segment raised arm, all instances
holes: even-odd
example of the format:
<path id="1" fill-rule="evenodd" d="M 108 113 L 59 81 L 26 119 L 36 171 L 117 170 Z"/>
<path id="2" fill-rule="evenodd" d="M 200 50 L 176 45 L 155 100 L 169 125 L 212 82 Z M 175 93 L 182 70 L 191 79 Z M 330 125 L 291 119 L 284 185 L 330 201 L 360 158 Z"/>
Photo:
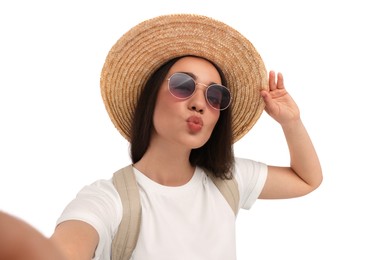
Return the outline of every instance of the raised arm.
<path id="1" fill-rule="evenodd" d="M 269 166 L 268 171 L 268 177 L 262 192 L 259 197 L 262 199 L 276 199 L 298 197 L 309 193 L 317 188 L 322 183 L 322 173 L 321 166 L 316 151 L 300 117 L 300 112 L 298 107 L 285 88 L 281 72 L 276 75 L 272 70 L 269 74 L 269 91 L 262 91 L 261 93 L 266 105 L 265 109 L 268 114 L 281 125 L 287 142 L 290 154 L 290 167 Z"/>

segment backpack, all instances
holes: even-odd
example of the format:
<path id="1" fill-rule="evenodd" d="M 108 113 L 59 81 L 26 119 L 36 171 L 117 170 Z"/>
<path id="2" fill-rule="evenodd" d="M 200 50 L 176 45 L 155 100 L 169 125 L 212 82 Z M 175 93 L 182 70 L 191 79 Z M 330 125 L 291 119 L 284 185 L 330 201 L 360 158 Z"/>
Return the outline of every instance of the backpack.
<path id="1" fill-rule="evenodd" d="M 132 164 L 125 167 L 117 171 L 113 175 L 113 183 L 119 194 L 122 202 L 123 210 L 123 217 L 116 234 L 112 242 L 111 255 L 111 260 L 129 260 L 136 245 L 140 229 L 141 212 L 140 196 Z M 237 215 L 239 206 L 239 194 L 237 181 L 233 178 L 229 180 L 218 178 L 209 172 L 205 171 L 209 178 L 211 179 L 222 194 L 236 215 Z"/>

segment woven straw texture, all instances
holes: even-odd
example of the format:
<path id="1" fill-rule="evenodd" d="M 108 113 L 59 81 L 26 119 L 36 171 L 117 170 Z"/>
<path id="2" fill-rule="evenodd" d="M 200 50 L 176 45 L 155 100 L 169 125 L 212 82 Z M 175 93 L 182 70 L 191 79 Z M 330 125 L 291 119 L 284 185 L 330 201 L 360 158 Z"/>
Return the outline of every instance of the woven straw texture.
<path id="1" fill-rule="evenodd" d="M 138 98 L 147 80 L 157 68 L 169 60 L 175 57 L 190 55 L 202 57 L 214 62 L 221 68 L 227 80 L 227 85 L 232 92 L 233 135 L 234 143 L 242 137 L 252 128 L 264 110 L 264 104 L 259 91 L 268 88 L 267 73 L 263 62 L 259 54 L 251 43 L 237 31 L 224 23 L 205 16 L 188 14 L 174 14 L 161 16 L 142 22 L 131 29 L 118 40 L 108 53 L 101 75 L 101 93 L 107 111 L 116 128 L 127 140 L 131 142 L 131 127 Z"/>

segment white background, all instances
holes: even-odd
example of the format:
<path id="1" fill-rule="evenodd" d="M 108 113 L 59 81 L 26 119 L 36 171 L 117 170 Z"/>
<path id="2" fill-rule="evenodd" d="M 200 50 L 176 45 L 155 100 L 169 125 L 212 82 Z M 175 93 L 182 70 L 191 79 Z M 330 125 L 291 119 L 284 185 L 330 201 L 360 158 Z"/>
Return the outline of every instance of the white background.
<path id="1" fill-rule="evenodd" d="M 109 120 L 100 95 L 99 84 L 100 72 L 108 51 L 120 36 L 133 26 L 147 18 L 170 13 L 196 13 L 211 16 L 233 26 L 254 43 L 268 68 L 284 73 L 287 88 L 300 107 L 303 120 L 315 145 L 323 167 L 324 181 L 321 187 L 314 192 L 301 198 L 286 200 L 258 201 L 250 211 L 241 211 L 237 221 L 238 259 L 376 259 L 390 259 L 389 166 L 390 153 L 389 102 L 390 47 L 389 32 L 390 16 L 386 1 L 276 1 L 160 1 L 156 0 L 128 1 L 26 1 L 2 1 L 0 7 L 0 209 L 23 219 L 48 236 L 52 233 L 57 218 L 65 206 L 83 186 L 101 178 L 110 178 L 114 171 L 129 163 L 128 145 Z M 259 160 L 269 164 L 284 165 L 290 162 L 281 128 L 264 113 L 253 129 L 235 145 L 236 156 Z"/>

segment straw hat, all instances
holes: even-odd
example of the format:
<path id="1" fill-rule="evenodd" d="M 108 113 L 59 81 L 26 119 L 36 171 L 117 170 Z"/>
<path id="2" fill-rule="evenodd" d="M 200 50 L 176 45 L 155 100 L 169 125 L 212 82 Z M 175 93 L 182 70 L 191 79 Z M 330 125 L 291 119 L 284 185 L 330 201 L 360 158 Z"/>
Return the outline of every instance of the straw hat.
<path id="1" fill-rule="evenodd" d="M 231 106 L 233 116 L 232 121 L 233 138 L 235 142 L 245 135 L 254 125 L 262 113 L 265 106 L 260 94 L 260 89 L 268 89 L 267 73 L 261 57 L 252 44 L 235 29 L 219 21 L 205 16 L 189 14 L 175 14 L 171 15 L 165 15 L 144 21 L 132 28 L 119 39 L 109 52 L 101 73 L 101 93 L 107 111 L 112 121 L 121 134 L 129 141 L 131 140 L 131 127 L 138 98 L 146 82 L 153 72 L 170 59 L 187 55 L 192 55 L 202 57 L 211 61 L 221 68 L 226 78 L 228 87 L 231 91 L 233 99 Z"/>

